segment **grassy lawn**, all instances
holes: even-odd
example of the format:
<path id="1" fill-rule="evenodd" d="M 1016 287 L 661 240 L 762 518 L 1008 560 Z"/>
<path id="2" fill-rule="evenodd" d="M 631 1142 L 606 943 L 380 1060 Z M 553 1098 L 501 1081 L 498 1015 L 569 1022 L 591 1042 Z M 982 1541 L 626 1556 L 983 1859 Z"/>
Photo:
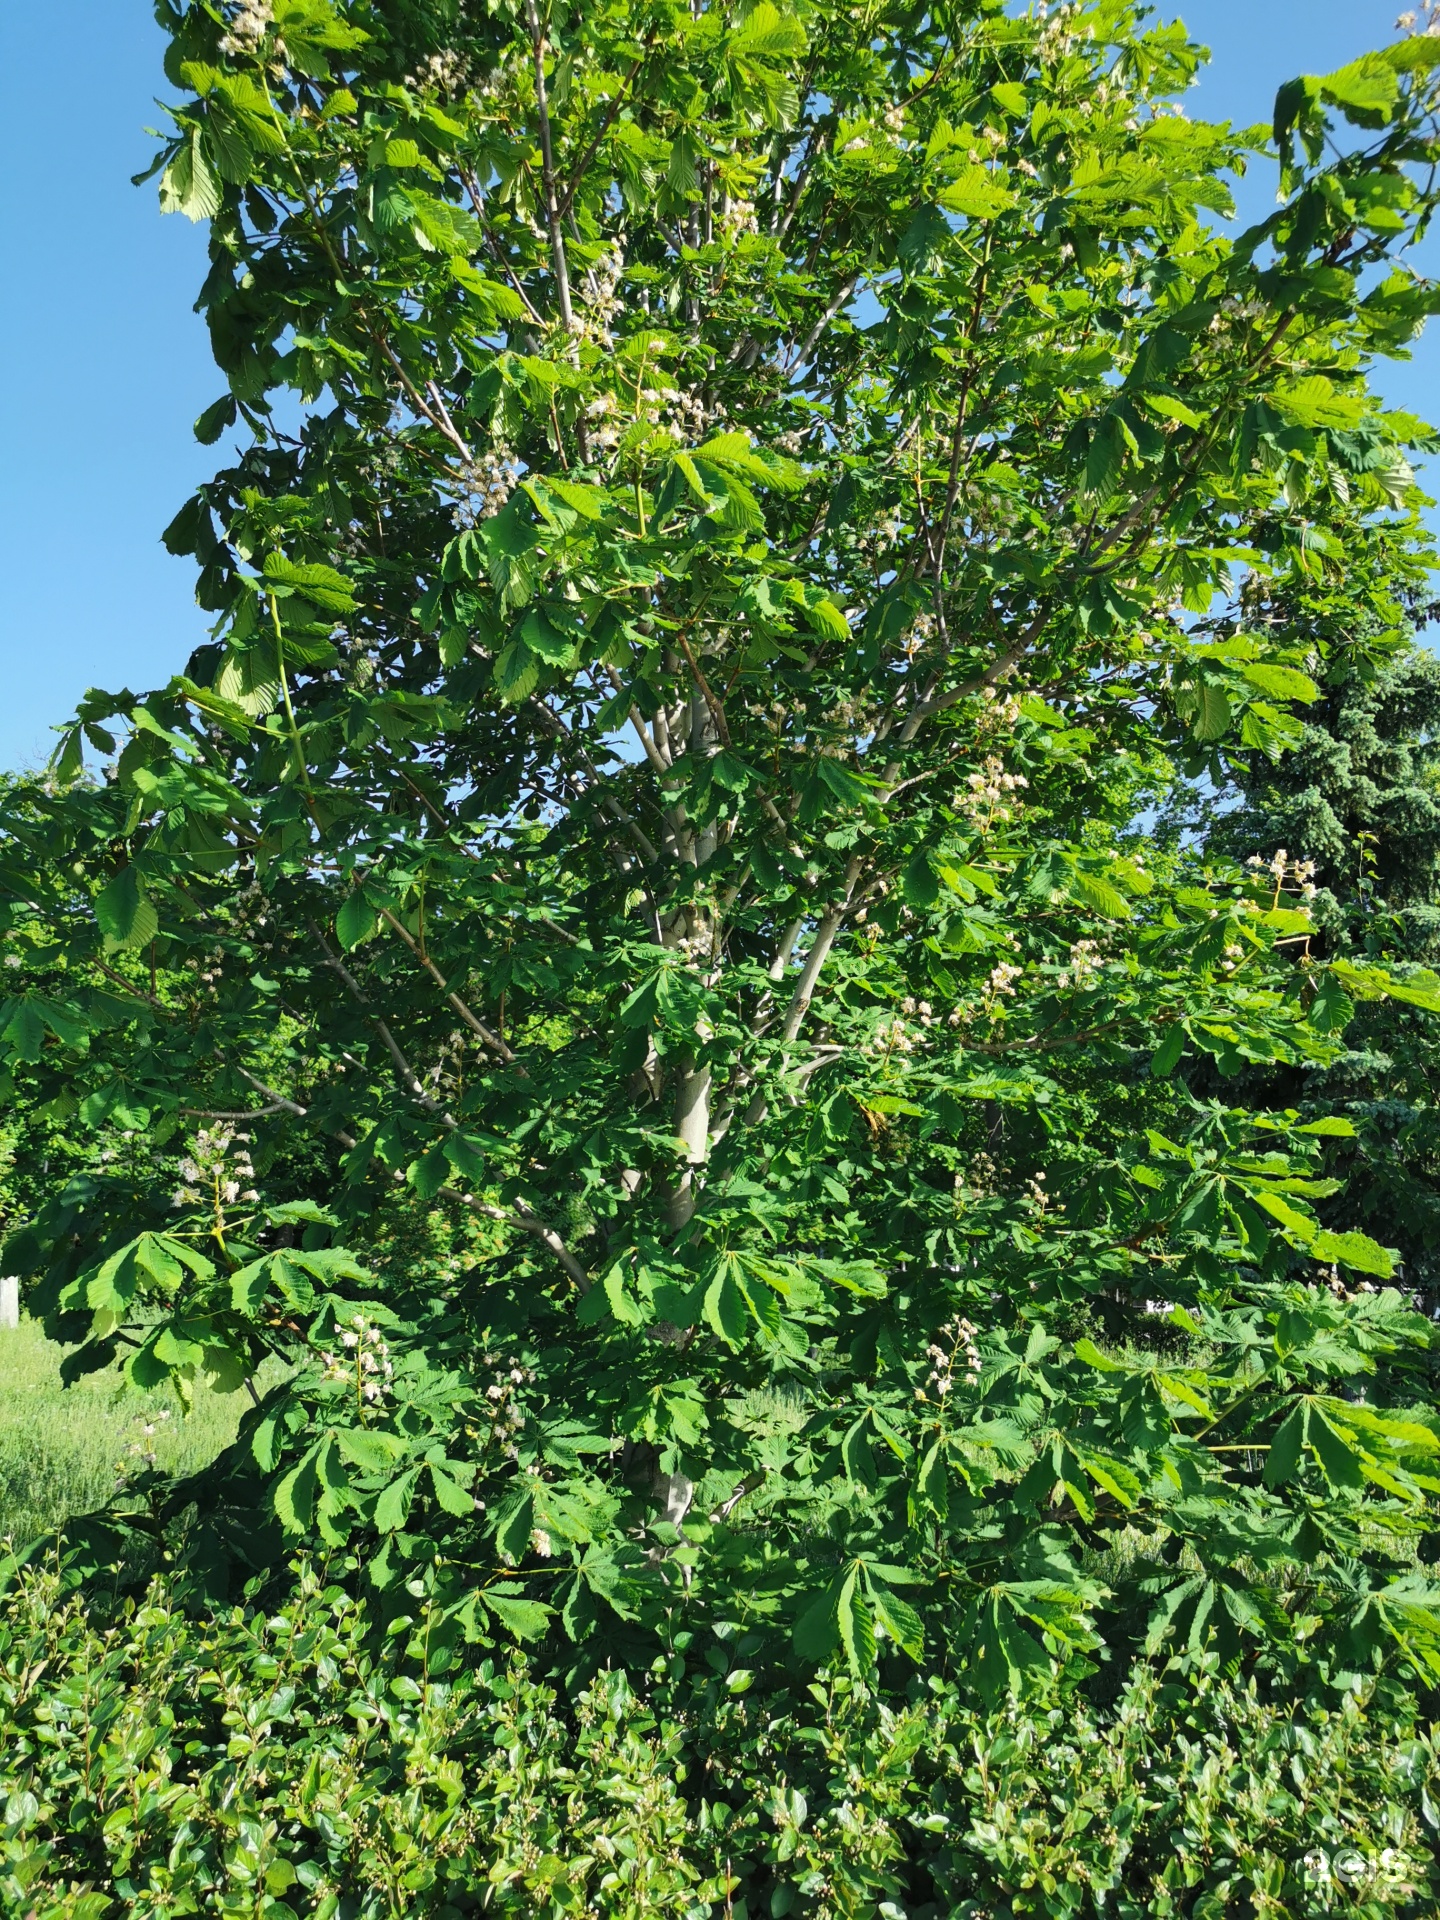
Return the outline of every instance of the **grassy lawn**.
<path id="1" fill-rule="evenodd" d="M 61 1385 L 60 1368 L 65 1350 L 45 1339 L 37 1324 L 24 1320 L 18 1329 L 0 1329 L 0 1538 L 22 1545 L 69 1516 L 95 1508 L 112 1494 L 121 1470 L 131 1472 L 150 1449 L 163 1469 L 186 1472 L 205 1466 L 233 1438 L 247 1399 L 243 1392 L 222 1397 L 198 1382 L 191 1411 L 187 1416 L 172 1395 L 129 1389 L 115 1369 L 92 1374 L 68 1389 Z"/>

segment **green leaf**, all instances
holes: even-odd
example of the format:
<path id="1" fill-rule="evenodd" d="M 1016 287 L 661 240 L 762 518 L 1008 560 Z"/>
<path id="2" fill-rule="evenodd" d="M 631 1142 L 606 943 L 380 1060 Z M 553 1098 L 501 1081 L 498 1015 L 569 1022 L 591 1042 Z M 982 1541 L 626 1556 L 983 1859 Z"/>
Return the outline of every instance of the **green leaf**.
<path id="1" fill-rule="evenodd" d="M 844 1579 L 844 1574 L 838 1576 L 811 1604 L 801 1615 L 793 1631 L 793 1642 L 796 1651 L 802 1658 L 818 1664 L 827 1659 L 838 1644 L 839 1636 L 837 1601 Z"/>
<path id="2" fill-rule="evenodd" d="M 503 1627 L 521 1640 L 538 1640 L 546 1634 L 554 1617 L 554 1609 L 543 1603 L 527 1597 L 513 1596 L 492 1586 L 481 1593 L 480 1598 L 484 1606 Z"/>
<path id="3" fill-rule="evenodd" d="M 352 951 L 374 935 L 380 925 L 379 914 L 361 889 L 357 889 L 346 897 L 338 911 L 335 923 L 337 940 L 344 951 Z"/>
<path id="4" fill-rule="evenodd" d="M 527 698 L 538 684 L 540 663 L 521 638 L 516 637 L 505 646 L 494 662 L 493 678 L 496 691 L 503 702 L 512 706 Z"/>
<path id="5" fill-rule="evenodd" d="M 1123 1363 L 1109 1358 L 1090 1340 L 1083 1337 L 1075 1342 L 1073 1350 L 1077 1358 L 1096 1369 L 1107 1372 L 1124 1371 Z"/>
<path id="6" fill-rule="evenodd" d="M 1354 428 L 1364 413 L 1364 401 L 1361 397 L 1341 393 L 1327 378 L 1313 374 L 1272 392 L 1267 398 L 1288 419 L 1299 425 L 1314 428 Z"/>
<path id="7" fill-rule="evenodd" d="M 841 644 L 848 644 L 852 637 L 850 627 L 841 608 L 829 599 L 820 598 L 807 602 L 806 613 L 811 628 L 822 638 Z"/>
<path id="8" fill-rule="evenodd" d="M 319 1490 L 317 1463 L 319 1447 L 314 1445 L 305 1455 L 299 1464 L 283 1477 L 274 1490 L 273 1504 L 276 1515 L 285 1531 L 291 1534 L 305 1534 L 312 1523 Z"/>
<path id="9" fill-rule="evenodd" d="M 872 1579 L 867 1579 L 868 1594 L 877 1622 L 894 1642 L 913 1660 L 920 1662 L 924 1652 L 924 1626 L 919 1613 L 882 1584 Z"/>
<path id="10" fill-rule="evenodd" d="M 1326 1479 L 1334 1489 L 1359 1490 L 1365 1484 L 1359 1455 L 1346 1437 L 1333 1426 L 1318 1407 L 1310 1406 L 1306 1436 Z"/>
<path id="11" fill-rule="evenodd" d="M 1366 125 L 1388 121 L 1399 100 L 1399 85 L 1395 64 L 1382 52 L 1372 52 L 1331 73 L 1320 77 L 1319 84 L 1322 98 L 1344 110 L 1347 118 L 1358 119 L 1359 124 Z"/>
<path id="12" fill-rule="evenodd" d="M 429 1468 L 433 1490 L 438 1505 L 446 1512 L 456 1516 L 470 1516 L 474 1511 L 474 1501 L 471 1495 L 448 1474 L 432 1462 Z"/>
<path id="13" fill-rule="evenodd" d="M 468 1182 L 477 1182 L 483 1175 L 486 1163 L 485 1153 L 480 1143 L 473 1137 L 461 1131 L 456 1131 L 447 1135 L 443 1145 L 444 1156 L 461 1179 Z"/>
<path id="14" fill-rule="evenodd" d="M 1273 697 L 1312 703 L 1320 698 L 1320 689 L 1312 679 L 1294 669 L 1265 662 L 1237 663 L 1237 670 L 1247 682 Z"/>
<path id="15" fill-rule="evenodd" d="M 728 1346 L 738 1346 L 748 1330 L 749 1324 L 746 1299 L 732 1275 L 728 1262 L 723 1259 L 701 1298 L 703 1319 Z"/>
<path id="16" fill-rule="evenodd" d="M 160 204 L 162 213 L 181 212 L 194 222 L 212 219 L 220 208 L 220 188 L 202 150 L 199 128 L 185 134 L 161 177 Z"/>
<path id="17" fill-rule="evenodd" d="M 1173 1072 L 1183 1056 L 1188 1035 L 1184 1023 L 1176 1021 L 1170 1027 L 1151 1059 L 1150 1068 L 1152 1074 L 1157 1077 L 1166 1078 Z"/>
<path id="18" fill-rule="evenodd" d="M 1108 918 L 1120 920 L 1132 917 L 1131 905 L 1114 885 L 1102 877 L 1076 870 L 1071 879 L 1071 891 L 1097 912 Z"/>
<path id="19" fill-rule="evenodd" d="M 132 866 L 126 866 L 108 883 L 95 898 L 95 916 L 110 950 L 146 947 L 156 936 L 158 931 L 158 915 L 145 889 L 142 879 Z"/>
<path id="20" fill-rule="evenodd" d="M 374 1514 L 374 1524 L 379 1531 L 386 1533 L 395 1532 L 403 1528 L 408 1520 L 416 1486 L 421 1471 L 418 1467 L 409 1470 L 387 1485 L 377 1499 Z"/>
<path id="21" fill-rule="evenodd" d="M 232 393 L 223 396 L 204 411 L 197 419 L 193 429 L 196 440 L 203 445 L 213 445 L 227 427 L 234 425 L 237 417 L 237 403 Z"/>
<path id="22" fill-rule="evenodd" d="M 333 1435 L 344 1458 L 365 1473 L 376 1474 L 387 1471 L 405 1452 L 405 1443 L 397 1436 L 386 1432 L 355 1427 L 338 1427 Z"/>
<path id="23" fill-rule="evenodd" d="M 429 1201 L 445 1186 L 450 1177 L 451 1167 L 442 1143 L 433 1147 L 408 1167 L 407 1176 L 410 1184 L 422 1201 Z"/>
<path id="24" fill-rule="evenodd" d="M 1176 396 L 1161 392 L 1147 391 L 1138 396 L 1146 408 L 1164 418 L 1171 419 L 1194 429 L 1200 429 L 1205 423 L 1205 418 Z"/>
<path id="25" fill-rule="evenodd" d="M 511 1561 L 518 1561 L 528 1553 L 535 1521 L 534 1498 L 528 1491 L 521 1491 L 512 1496 L 501 1510 L 497 1518 L 495 1537 L 498 1550 Z"/>
<path id="26" fill-rule="evenodd" d="M 521 636 L 530 653 L 548 666 L 565 667 L 571 664 L 575 655 L 575 635 L 562 629 L 539 608 L 532 608 L 526 615 L 521 625 Z"/>
<path id="27" fill-rule="evenodd" d="M 265 557 L 263 572 L 268 586 L 298 594 L 324 611 L 340 615 L 354 611 L 356 602 L 350 583 L 333 567 L 317 563 L 295 563 L 283 554 L 273 552 Z"/>
<path id="28" fill-rule="evenodd" d="M 975 219 L 991 219 L 1018 204 L 1018 195 L 1006 182 L 1005 176 L 979 165 L 971 165 L 938 194 L 940 204 L 951 211 L 958 212 Z"/>
<path id="29" fill-rule="evenodd" d="M 611 496 L 603 487 L 573 482 L 555 475 L 548 475 L 545 483 L 548 489 L 583 518 L 593 522 L 600 522 L 611 503 Z"/>
<path id="30" fill-rule="evenodd" d="M 1319 1231 L 1311 1241 L 1308 1250 L 1311 1257 L 1317 1261 L 1335 1263 L 1384 1279 L 1393 1278 L 1396 1268 L 1396 1260 L 1393 1253 L 1362 1233 L 1354 1231 L 1339 1233 Z"/>
<path id="31" fill-rule="evenodd" d="M 237 1270 L 231 1278 L 231 1304 L 234 1311 L 252 1318 L 257 1315 L 269 1290 L 272 1275 L 270 1257 L 263 1257 Z"/>
<path id="32" fill-rule="evenodd" d="M 799 59 L 807 50 L 808 42 L 804 26 L 793 13 L 783 13 L 769 0 L 759 0 L 728 39 L 727 50 L 732 58 L 764 59 L 768 62 Z"/>
<path id="33" fill-rule="evenodd" d="M 876 1650 L 873 1620 L 866 1593 L 861 1588 L 859 1578 L 859 1563 L 851 1567 L 841 1584 L 835 1604 L 835 1616 L 838 1633 L 852 1675 L 858 1678 L 868 1677 L 874 1667 Z"/>

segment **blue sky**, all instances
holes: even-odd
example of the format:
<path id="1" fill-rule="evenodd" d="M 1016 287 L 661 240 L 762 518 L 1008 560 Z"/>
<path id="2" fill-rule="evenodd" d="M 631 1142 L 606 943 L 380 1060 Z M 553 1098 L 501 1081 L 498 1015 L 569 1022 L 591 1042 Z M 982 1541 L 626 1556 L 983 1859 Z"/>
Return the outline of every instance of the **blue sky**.
<path id="1" fill-rule="evenodd" d="M 192 569 L 159 546 L 159 533 L 219 452 L 194 443 L 191 422 L 223 390 L 192 302 L 205 270 L 204 236 L 181 218 L 160 219 L 153 183 L 137 190 L 128 183 L 153 151 L 144 128 L 161 124 L 161 37 L 144 0 L 54 0 L 28 7 L 0 2 L 0 249 L 11 294 L 0 304 L 0 616 L 4 698 L 0 705 L 0 767 L 35 764 L 49 753 L 58 724 L 89 685 L 143 689 L 176 671 L 205 629 L 192 600 Z M 1216 57 L 1191 102 L 1192 114 L 1247 123 L 1268 119 L 1278 83 L 1301 71 L 1326 71 L 1390 36 L 1398 0 L 1163 0 L 1162 14 L 1179 14 Z M 1388 369 L 1381 384 L 1392 401 L 1440 418 L 1440 333 L 1408 365 Z M 1248 184 L 1249 211 L 1264 208 L 1274 188 L 1267 165 Z"/>

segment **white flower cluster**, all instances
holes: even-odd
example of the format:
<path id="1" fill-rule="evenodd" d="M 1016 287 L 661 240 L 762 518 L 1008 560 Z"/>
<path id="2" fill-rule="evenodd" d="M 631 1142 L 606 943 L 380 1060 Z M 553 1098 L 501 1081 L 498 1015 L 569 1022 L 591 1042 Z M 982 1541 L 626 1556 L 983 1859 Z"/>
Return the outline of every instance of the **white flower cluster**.
<path id="1" fill-rule="evenodd" d="M 913 1018 L 918 1017 L 921 1027 L 928 1028 L 936 1024 L 937 1018 L 931 1003 L 926 1000 L 917 1001 L 912 997 L 907 996 L 901 1003 L 902 1014 Z"/>
<path id="2" fill-rule="evenodd" d="M 487 453 L 460 473 L 458 484 L 464 489 L 465 497 L 453 509 L 452 518 L 456 526 L 462 529 L 473 528 L 500 511 L 510 498 L 520 477 L 521 469 L 513 457 L 501 449 Z"/>
<path id="3" fill-rule="evenodd" d="M 732 244 L 743 235 L 759 233 L 758 220 L 754 203 L 743 196 L 732 199 L 722 208 L 717 223 L 718 236 L 724 241 Z"/>
<path id="4" fill-rule="evenodd" d="M 22 957 L 17 954 L 7 954 L 4 963 L 7 968 L 16 969 L 20 968 L 23 964 Z"/>
<path id="5" fill-rule="evenodd" d="M 1395 23 L 1397 30 L 1408 33 L 1417 32 L 1427 37 L 1440 37 L 1440 0 L 1427 0 L 1419 11 L 1408 10 L 1400 14 Z"/>
<path id="6" fill-rule="evenodd" d="M 238 934 L 268 929 L 271 923 L 268 911 L 268 901 L 259 886 L 253 883 L 239 895 L 232 916 L 232 930 Z M 218 950 L 212 957 L 212 964 L 218 964 L 223 957 Z"/>
<path id="7" fill-rule="evenodd" d="M 172 1197 L 175 1208 L 212 1203 L 218 1211 L 237 1202 L 250 1203 L 258 1202 L 259 1194 L 249 1183 L 254 1180 L 254 1169 L 249 1150 L 252 1136 L 234 1131 L 226 1124 L 197 1131 L 190 1153 L 178 1163 L 182 1184 Z"/>
<path id="8" fill-rule="evenodd" d="M 453 1091 L 460 1085 L 467 1049 L 467 1035 L 463 1029 L 454 1029 L 437 1043 L 434 1061 L 424 1076 L 425 1084 L 435 1091 Z"/>
<path id="9" fill-rule="evenodd" d="M 509 89 L 510 77 L 503 64 L 509 57 L 508 53 L 501 56 L 502 64 L 491 70 L 471 91 L 471 100 L 482 107 L 499 102 Z"/>
<path id="10" fill-rule="evenodd" d="M 162 1427 L 173 1418 L 167 1409 L 160 1409 L 151 1419 L 142 1414 L 137 1416 L 134 1423 L 140 1430 L 138 1435 L 130 1440 L 125 1451 L 125 1455 L 115 1466 L 117 1486 L 132 1473 L 143 1468 L 153 1469 L 159 1464 L 155 1440 Z"/>
<path id="11" fill-rule="evenodd" d="M 965 1318 L 958 1316 L 940 1328 L 938 1340 L 926 1346 L 926 1357 L 933 1363 L 924 1388 L 916 1388 L 916 1398 L 922 1400 L 928 1398 L 927 1389 L 933 1391 L 937 1399 L 944 1400 L 950 1395 L 956 1383 L 957 1363 L 964 1363 L 963 1385 L 972 1386 L 978 1382 L 981 1368 L 977 1329 Z"/>
<path id="12" fill-rule="evenodd" d="M 203 960 L 198 957 L 187 963 L 196 974 L 201 985 L 212 993 L 221 980 L 226 956 L 222 948 L 216 947 Z"/>
<path id="13" fill-rule="evenodd" d="M 1057 975 L 1057 987 L 1058 991 L 1082 990 L 1092 984 L 1102 970 L 1104 964 L 1098 944 L 1094 940 L 1083 939 L 1071 945 L 1067 967 Z"/>
<path id="14" fill-rule="evenodd" d="M 1026 1183 L 1023 1199 L 1038 1214 L 1043 1215 L 1053 1203 L 1053 1198 L 1045 1189 L 1045 1175 L 1042 1171 L 1034 1174 Z"/>
<path id="15" fill-rule="evenodd" d="M 1013 820 L 1018 810 L 1016 795 L 1029 786 L 1025 776 L 1008 773 L 998 755 L 989 755 L 981 768 L 968 774 L 965 788 L 954 793 L 952 804 L 979 832 Z"/>
<path id="16" fill-rule="evenodd" d="M 955 1186 L 957 1193 L 962 1193 L 972 1199 L 990 1198 L 994 1196 L 999 1175 L 996 1163 L 988 1153 L 982 1151 L 974 1155 L 966 1172 L 955 1174 Z"/>
<path id="17" fill-rule="evenodd" d="M 619 404 L 612 393 L 602 392 L 587 404 L 584 414 L 588 443 L 592 453 L 605 453 L 618 445 L 624 430 Z"/>
<path id="18" fill-rule="evenodd" d="M 468 77 L 468 64 L 464 56 L 456 50 L 448 49 L 428 56 L 420 62 L 416 69 L 404 77 L 403 85 L 412 93 L 434 92 L 444 97 L 455 97 L 465 90 Z"/>
<path id="19" fill-rule="evenodd" d="M 490 1384 L 485 1388 L 482 1415 L 489 1427 L 471 1428 L 472 1437 L 491 1441 L 499 1447 L 504 1458 L 513 1461 L 518 1457 L 516 1436 L 524 1424 L 524 1415 L 517 1401 L 518 1390 L 532 1383 L 535 1376 L 531 1371 L 517 1364 L 507 1364 L 502 1361 L 493 1367 Z"/>
<path id="20" fill-rule="evenodd" d="M 275 25 L 270 0 L 240 0 L 240 4 L 230 22 L 228 31 L 220 41 L 221 53 L 242 57 L 252 54 Z"/>
<path id="21" fill-rule="evenodd" d="M 377 1404 L 392 1390 L 394 1369 L 388 1345 L 375 1322 L 367 1320 L 363 1314 L 356 1314 L 348 1326 L 340 1331 L 341 1354 L 327 1351 L 322 1354 L 325 1367 L 324 1380 L 354 1386 L 358 1400 L 371 1405 Z"/>
<path id="22" fill-rule="evenodd" d="M 894 103 L 883 113 L 882 122 L 887 131 L 897 135 L 903 132 L 905 127 L 905 110 L 903 105 L 899 103 Z"/>
<path id="23" fill-rule="evenodd" d="M 1348 1289 L 1339 1275 L 1337 1266 L 1332 1265 L 1324 1275 L 1324 1283 L 1337 1300 L 1350 1300 L 1361 1294 L 1373 1294 L 1376 1290 L 1374 1283 L 1367 1281 L 1360 1281 L 1353 1290 Z"/>
<path id="24" fill-rule="evenodd" d="M 624 308 L 617 289 L 624 272 L 624 250 L 623 237 L 617 237 L 596 263 L 586 270 L 584 281 L 584 303 L 588 311 L 589 332 L 602 346 L 611 347 L 614 339 L 609 326 Z"/>
<path id="25" fill-rule="evenodd" d="M 980 693 L 981 706 L 977 719 L 977 730 L 982 737 L 993 734 L 1011 734 L 1020 718 L 1021 712 L 1021 696 L 1012 693 L 1001 696 L 994 686 L 985 686 Z"/>
<path id="26" fill-rule="evenodd" d="M 653 420 L 657 427 L 677 444 L 700 439 L 712 417 L 699 396 L 669 386 L 644 389 L 639 397 L 639 411 Z"/>
<path id="27" fill-rule="evenodd" d="M 986 979 L 984 990 L 986 1001 L 992 1002 L 1005 997 L 1013 997 L 1017 990 L 1016 984 L 1023 975 L 1023 966 L 1003 961 L 996 964 Z"/>
<path id="28" fill-rule="evenodd" d="M 907 1056 L 913 1052 L 917 1043 L 903 1019 L 896 1018 L 881 1023 L 861 1046 L 861 1052 L 877 1055 L 894 1055 Z"/>
<path id="29" fill-rule="evenodd" d="M 714 956 L 714 931 L 701 924 L 692 931 L 680 934 L 674 941 L 675 950 L 686 964 L 693 967 L 710 962 Z"/>
<path id="30" fill-rule="evenodd" d="M 902 641 L 902 648 L 907 658 L 912 659 L 934 638 L 937 630 L 937 623 L 934 615 L 923 612 L 917 615 L 906 632 Z"/>
<path id="31" fill-rule="evenodd" d="M 1315 898 L 1318 890 L 1314 882 L 1316 862 L 1292 859 L 1285 848 L 1279 848 L 1268 862 L 1259 854 L 1250 855 L 1245 864 L 1257 873 L 1264 871 L 1271 874 L 1274 880 L 1277 898 L 1280 891 L 1288 882 L 1297 889 L 1307 901 Z"/>
<path id="32" fill-rule="evenodd" d="M 1039 58 L 1052 63 L 1066 57 L 1074 47 L 1077 37 L 1067 24 L 1078 9 L 1073 5 L 1064 5 L 1055 10 L 1053 17 L 1047 18 L 1049 9 L 1042 3 L 1035 16 L 1045 25 L 1037 43 L 1036 51 Z"/>

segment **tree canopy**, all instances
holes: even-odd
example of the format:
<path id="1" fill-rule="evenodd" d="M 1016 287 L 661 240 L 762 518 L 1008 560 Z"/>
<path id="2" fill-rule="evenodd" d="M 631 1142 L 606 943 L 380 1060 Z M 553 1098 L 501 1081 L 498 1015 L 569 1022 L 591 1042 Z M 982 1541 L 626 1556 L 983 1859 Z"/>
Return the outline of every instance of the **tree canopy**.
<path id="1" fill-rule="evenodd" d="M 396 0 L 162 0 L 173 131 L 156 162 L 162 205 L 209 224 L 211 269 L 199 296 L 226 388 L 195 431 L 236 445 L 164 536 L 195 561 L 213 636 L 163 689 L 87 695 L 46 779 L 6 796 L 7 999 L 0 1026 L 15 1094 L 94 1145 L 7 1248 L 80 1369 L 121 1357 L 139 1384 L 210 1375 L 254 1397 L 238 1446 L 202 1484 L 140 1486 L 71 1542 L 77 1569 L 167 1551 L 214 1586 L 304 1538 L 336 1555 L 380 1608 L 429 1592 L 456 1636 L 532 1638 L 563 1664 L 645 1663 L 698 1631 L 748 1637 L 750 1668 L 831 1663 L 896 1686 L 922 1661 L 988 1698 L 1150 1649 L 1352 1673 L 1388 1660 L 1440 1679 L 1440 1595 L 1428 1579 L 1440 1432 L 1429 1398 L 1435 1337 L 1384 1243 L 1348 1214 L 1340 1171 L 1355 1123 L 1311 1096 L 1361 1002 L 1440 1012 L 1440 980 L 1403 947 L 1328 941 L 1313 907 L 1335 849 L 1265 846 L 1246 859 L 1158 826 L 1179 785 L 1202 796 L 1298 747 L 1338 652 L 1365 684 L 1395 669 L 1431 556 L 1410 458 L 1435 436 L 1367 385 L 1440 303 L 1409 250 L 1436 205 L 1438 39 L 1424 32 L 1279 93 L 1273 131 L 1196 123 L 1182 107 L 1201 49 L 1122 0 L 1013 17 L 997 2 L 679 6 L 663 0 L 419 8 Z M 1274 134 L 1281 198 L 1267 220 L 1234 234 L 1229 186 Z"/>

